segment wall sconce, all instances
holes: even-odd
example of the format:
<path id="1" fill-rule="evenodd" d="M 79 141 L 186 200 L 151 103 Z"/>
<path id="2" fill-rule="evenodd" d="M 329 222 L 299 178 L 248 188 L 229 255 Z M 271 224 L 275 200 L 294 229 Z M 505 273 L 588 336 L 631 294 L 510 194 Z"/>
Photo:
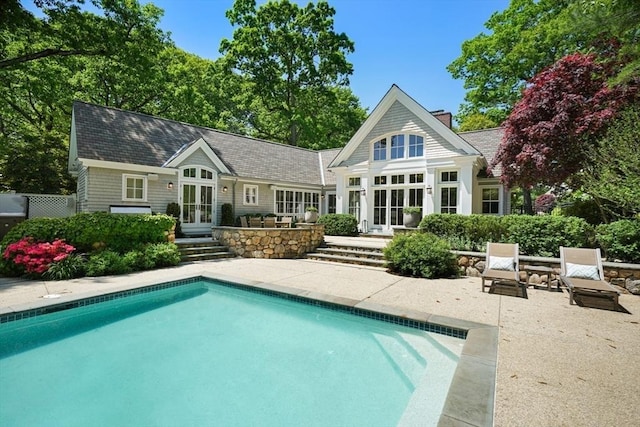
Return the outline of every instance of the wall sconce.
<path id="1" fill-rule="evenodd" d="M 366 190 L 365 188 L 361 188 L 360 192 L 362 196 L 366 196 Z"/>
<path id="2" fill-rule="evenodd" d="M 222 188 L 222 192 L 225 193 L 227 193 L 228 189 L 228 188 L 227 186 L 223 186 Z"/>
<path id="3" fill-rule="evenodd" d="M 167 189 L 170 190 L 174 189 L 173 188 L 173 182 L 169 182 L 167 185 Z"/>
<path id="4" fill-rule="evenodd" d="M 321 196 L 321 200 L 325 200 L 325 194 L 322 194 Z"/>
<path id="5" fill-rule="evenodd" d="M 427 194 L 431 195 L 433 191 L 432 186 L 427 184 L 426 189 Z"/>

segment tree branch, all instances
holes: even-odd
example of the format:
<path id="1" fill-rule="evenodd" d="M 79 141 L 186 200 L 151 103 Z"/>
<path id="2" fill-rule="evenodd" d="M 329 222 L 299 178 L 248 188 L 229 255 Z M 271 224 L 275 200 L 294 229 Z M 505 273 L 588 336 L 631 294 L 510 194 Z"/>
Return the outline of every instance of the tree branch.
<path id="1" fill-rule="evenodd" d="M 31 53 L 16 57 L 3 60 L 0 61 L 0 69 L 9 68 L 19 64 L 35 60 L 53 56 L 60 56 L 93 55 L 105 55 L 108 50 L 102 49 L 93 51 L 93 50 L 76 49 L 66 50 L 58 48 L 51 48 L 36 52 Z"/>

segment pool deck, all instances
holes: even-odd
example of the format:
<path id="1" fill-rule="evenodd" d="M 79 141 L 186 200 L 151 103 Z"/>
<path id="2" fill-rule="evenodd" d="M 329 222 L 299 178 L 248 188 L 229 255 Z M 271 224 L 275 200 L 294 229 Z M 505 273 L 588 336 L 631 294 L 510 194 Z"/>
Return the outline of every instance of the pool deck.
<path id="1" fill-rule="evenodd" d="M 187 264 L 172 268 L 124 275 L 51 282 L 6 278 L 0 278 L 0 314 L 59 303 L 67 299 L 92 296 L 199 275 L 236 279 L 240 282 L 271 283 L 274 287 L 297 288 L 309 294 L 326 294 L 339 299 L 356 300 L 373 306 L 378 305 L 390 307 L 401 312 L 421 312 L 495 326 L 498 332 L 497 375 L 494 426 L 632 426 L 640 420 L 640 406 L 637 402 L 640 388 L 640 296 L 620 295 L 621 311 L 569 305 L 568 293 L 527 288 L 527 298 L 508 295 L 499 290 L 494 293 L 481 292 L 480 279 L 466 277 L 453 280 L 428 280 L 391 275 L 382 269 L 305 260 L 274 260 L 234 258 Z M 42 296 L 58 293 L 62 298 L 48 300 Z M 460 422 L 453 422 L 449 425 L 468 425 Z M 385 241 L 369 243 L 383 246 Z"/>

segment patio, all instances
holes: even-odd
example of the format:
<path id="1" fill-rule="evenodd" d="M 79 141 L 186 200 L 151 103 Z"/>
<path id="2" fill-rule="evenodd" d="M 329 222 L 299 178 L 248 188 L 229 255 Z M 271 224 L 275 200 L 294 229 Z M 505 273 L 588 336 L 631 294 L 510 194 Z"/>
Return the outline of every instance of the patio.
<path id="1" fill-rule="evenodd" d="M 62 299 L 42 299 L 46 294 L 89 296 L 206 273 L 244 280 L 253 280 L 385 305 L 404 310 L 414 310 L 499 326 L 499 339 L 495 418 L 495 426 L 540 426 L 633 425 L 640 417 L 640 408 L 637 404 L 637 397 L 640 393 L 638 354 L 640 346 L 640 297 L 622 294 L 620 304 L 627 312 L 613 311 L 570 305 L 567 292 L 549 292 L 545 289 L 528 289 L 528 299 L 494 293 L 481 293 L 479 278 L 462 278 L 454 280 L 429 280 L 394 276 L 381 269 L 336 264 L 305 260 L 273 260 L 236 258 L 182 265 L 174 268 L 117 276 L 79 279 L 61 282 L 47 282 L 0 278 L 0 313 L 58 302 Z"/>

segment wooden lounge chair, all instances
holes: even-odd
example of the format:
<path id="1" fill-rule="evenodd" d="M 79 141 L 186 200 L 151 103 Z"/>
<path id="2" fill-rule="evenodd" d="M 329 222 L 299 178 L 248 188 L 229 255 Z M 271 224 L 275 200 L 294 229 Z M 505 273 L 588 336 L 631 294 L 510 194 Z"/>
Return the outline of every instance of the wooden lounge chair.
<path id="1" fill-rule="evenodd" d="M 612 297 L 617 307 L 619 294 L 618 290 L 604 280 L 604 276 L 600 251 L 599 249 L 573 248 L 560 247 L 561 272 L 560 277 L 561 281 L 568 288 L 570 299 L 570 304 L 574 304 L 574 298 L 575 294 L 608 296 Z"/>
<path id="2" fill-rule="evenodd" d="M 264 219 L 264 223 L 263 227 L 268 228 L 275 228 L 276 226 L 276 217 L 265 217 Z"/>
<path id="3" fill-rule="evenodd" d="M 497 243 L 488 242 L 485 263 L 485 268 L 482 274 L 482 291 L 484 292 L 485 287 L 491 287 L 495 281 L 506 284 L 512 284 L 518 287 L 524 285 L 520 282 L 519 271 L 519 244 Z M 485 280 L 490 280 L 490 284 L 485 284 Z"/>

